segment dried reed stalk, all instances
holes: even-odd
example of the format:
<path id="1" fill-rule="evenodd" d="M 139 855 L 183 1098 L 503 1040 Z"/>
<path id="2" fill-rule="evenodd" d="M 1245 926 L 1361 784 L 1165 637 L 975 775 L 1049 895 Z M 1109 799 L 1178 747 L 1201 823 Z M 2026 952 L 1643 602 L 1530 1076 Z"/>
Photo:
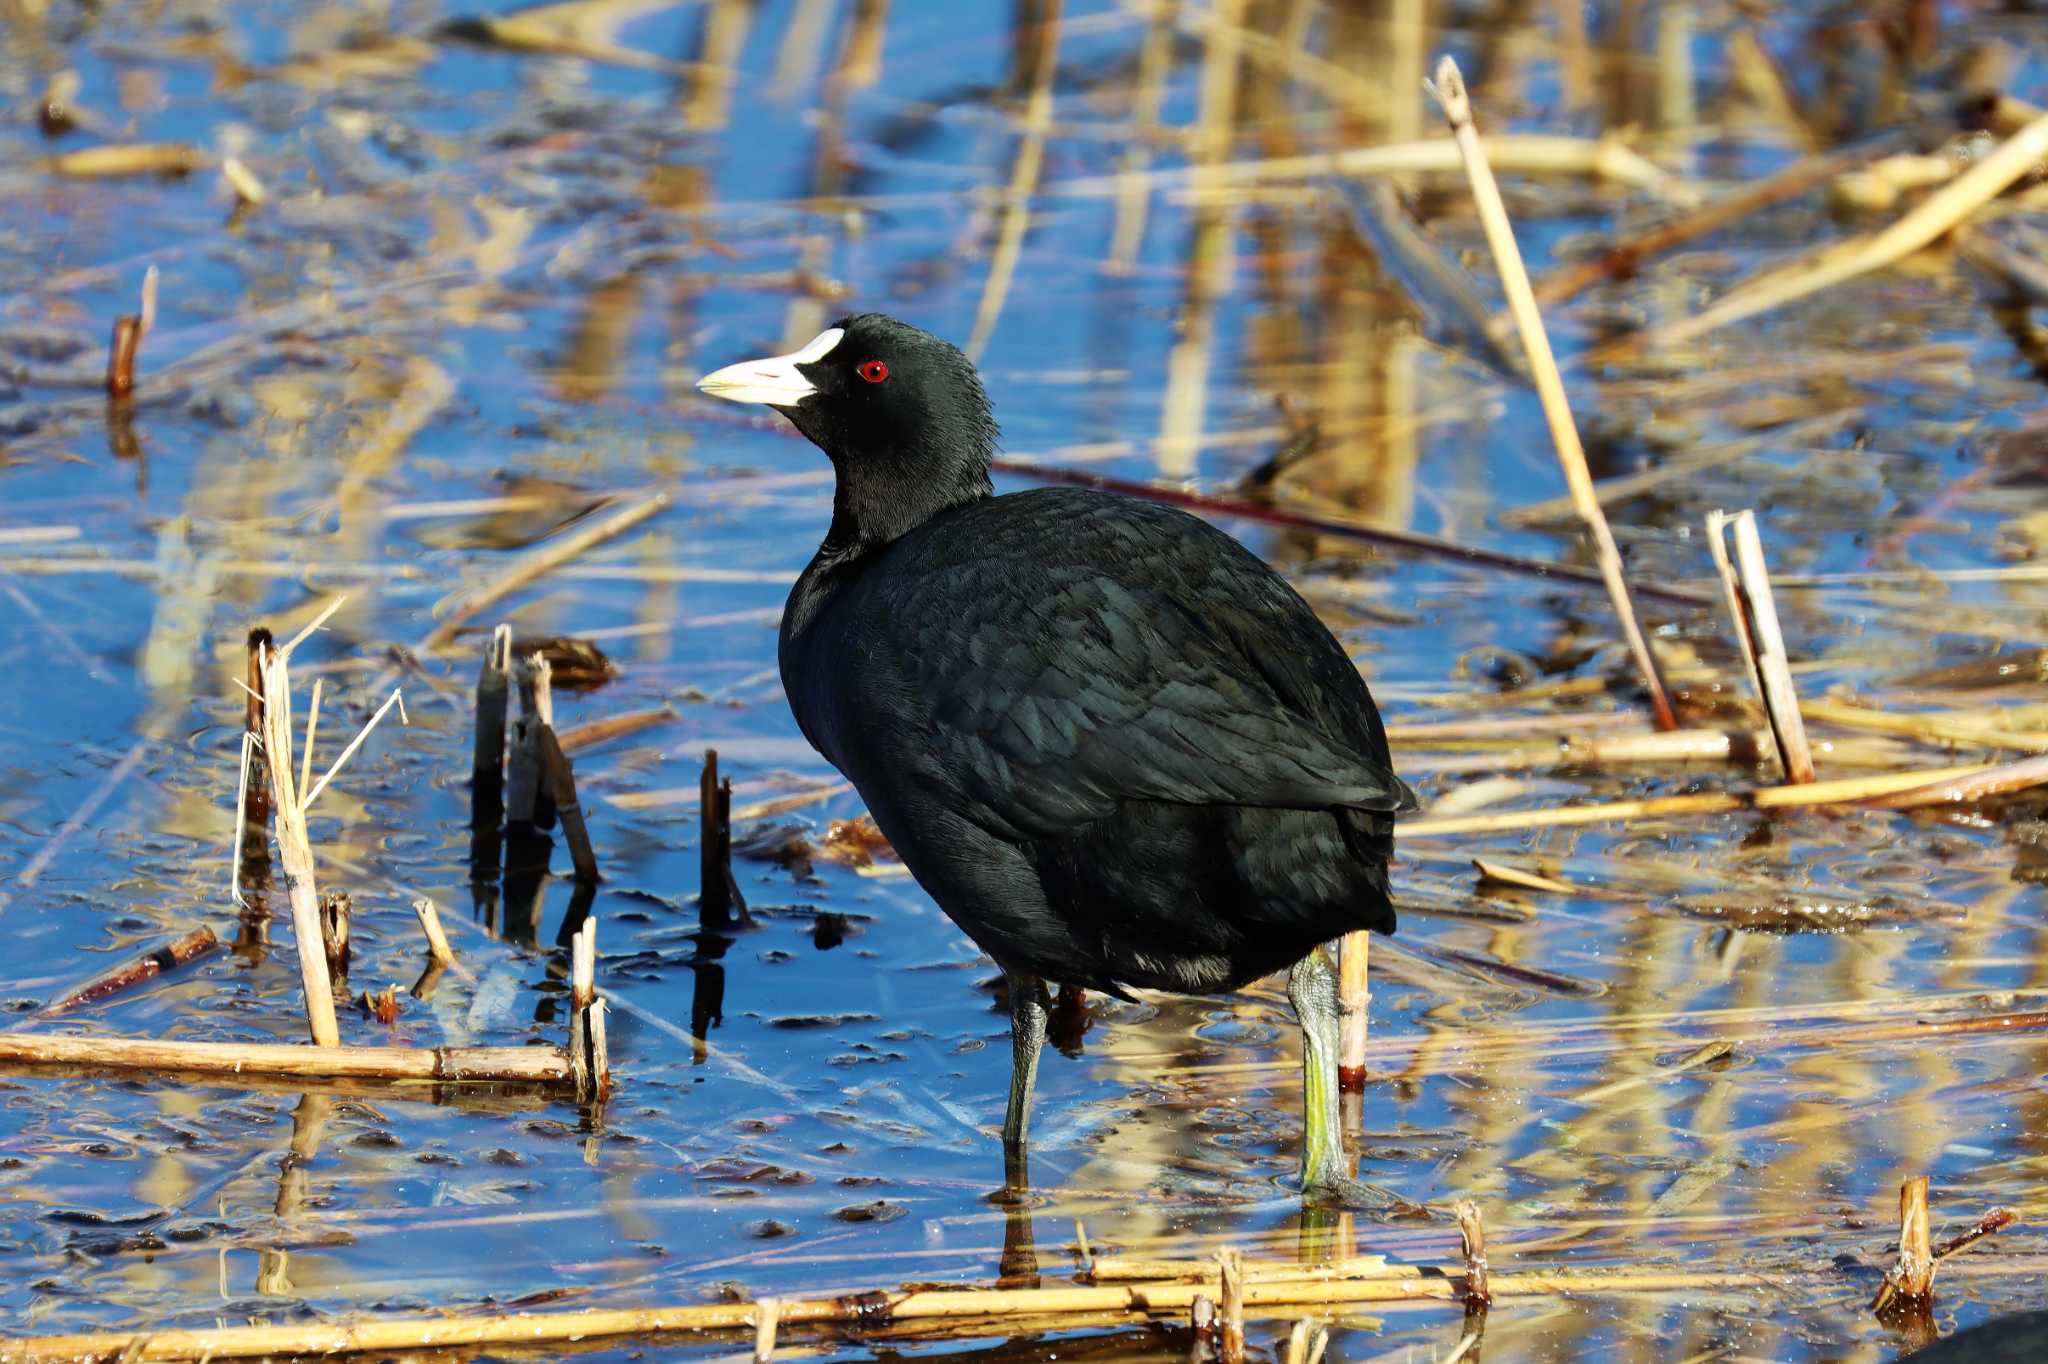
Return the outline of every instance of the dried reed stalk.
<path id="1" fill-rule="evenodd" d="M 557 733 L 556 737 L 563 752 L 572 755 L 582 750 L 627 737 L 674 722 L 680 714 L 672 705 L 664 706 L 596 719 Z"/>
<path id="2" fill-rule="evenodd" d="M 1245 1287 L 1242 1256 L 1235 1248 L 1226 1248 L 1218 1254 L 1219 1295 L 1220 1357 L 1226 1364 L 1242 1364 L 1245 1353 Z"/>
<path id="3" fill-rule="evenodd" d="M 1456 140 L 1436 138 L 1349 149 L 1332 153 L 1241 160 L 1202 167 L 1184 167 L 1073 178 L 1045 183 L 1041 193 L 1066 197 L 1108 197 L 1130 192 L 1132 184 L 1155 190 L 1201 180 L 1225 191 L 1277 182 L 1459 171 L 1464 155 Z M 1494 134 L 1481 139 L 1490 163 L 1512 173 L 1593 177 L 1637 188 L 1690 208 L 1701 200 L 1698 190 L 1632 150 L 1618 134 L 1595 139 L 1544 134 Z"/>
<path id="4" fill-rule="evenodd" d="M 627 506 L 605 520 L 567 536 L 524 557 L 493 582 L 473 592 L 443 600 L 448 612 L 415 649 L 422 654 L 434 652 L 453 640 L 460 628 L 480 613 L 572 559 L 624 533 L 665 509 L 670 502 L 666 494 L 657 494 Z"/>
<path id="5" fill-rule="evenodd" d="M 1433 88 L 1458 145 L 1485 231 L 1573 499 L 1591 534 L 1600 570 L 1620 625 L 1647 689 L 1656 728 L 1669 731 L 1678 728 L 1677 716 L 1635 610 L 1616 543 L 1597 497 L 1561 378 L 1506 211 L 1475 126 L 1463 79 L 1455 61 L 1446 55 L 1439 63 Z"/>
<path id="6" fill-rule="evenodd" d="M 120 966 L 103 973 L 61 995 L 35 1012 L 31 1018 L 47 1017 L 83 1004 L 96 1002 L 219 950 L 221 945 L 212 928 L 201 926 L 172 941 Z"/>
<path id="7" fill-rule="evenodd" d="M 1706 527 L 1709 549 L 1721 582 L 1737 640 L 1764 707 L 1782 774 L 1789 783 L 1813 782 L 1814 768 L 1753 511 L 1746 510 L 1732 515 L 1718 510 L 1708 514 Z M 1736 561 L 1731 563 L 1727 548 L 1727 528 L 1733 525 Z"/>
<path id="8" fill-rule="evenodd" d="M 2029 786 L 2048 781 L 2048 769 L 2033 769 L 2031 762 L 2000 769 L 1984 765 L 1898 773 L 1763 788 L 1749 791 L 1691 794 L 1496 813 L 1421 818 L 1402 822 L 1398 829 L 1403 837 L 1506 831 L 1651 818 L 1823 806 L 1872 801 L 1912 790 L 1933 793 L 1963 789 L 1952 785 L 1962 778 L 1990 777 L 1993 773 L 2016 774 Z"/>
<path id="9" fill-rule="evenodd" d="M 1876 808 L 1907 809 L 1935 805 L 1968 803 L 2010 793 L 2048 782 L 2048 756 L 2041 756 L 1978 773 L 1944 776 L 1906 790 L 1874 797 L 1868 803 Z"/>
<path id="10" fill-rule="evenodd" d="M 494 828 L 504 813 L 506 731 L 509 703 L 512 633 L 510 625 L 499 624 L 486 645 L 476 691 L 477 714 L 472 774 L 472 827 Z"/>
<path id="11" fill-rule="evenodd" d="M 700 781 L 700 920 L 711 927 L 728 922 L 736 909 L 743 919 L 747 910 L 731 871 L 732 786 L 730 779 L 720 780 L 716 750 L 707 749 Z"/>
<path id="12" fill-rule="evenodd" d="M 1339 1021 L 1340 1029 L 1338 1067 L 1340 1089 L 1362 1091 L 1367 1078 L 1370 989 L 1368 970 L 1371 933 L 1359 931 L 1344 935 L 1339 948 Z"/>
<path id="13" fill-rule="evenodd" d="M 137 314 L 120 316 L 115 319 L 109 350 L 109 361 L 105 384 L 108 396 L 115 400 L 127 399 L 133 392 L 135 359 L 141 342 L 154 324 L 159 274 L 156 266 L 151 264 L 145 272 L 142 294 L 141 311 Z"/>
<path id="14" fill-rule="evenodd" d="M 350 951 L 350 922 L 352 915 L 352 897 L 346 892 L 330 892 L 322 896 L 320 906 L 321 940 L 330 980 L 336 984 L 345 984 L 349 973 Z"/>
<path id="15" fill-rule="evenodd" d="M 1924 1309 L 1931 1304 L 1935 1261 L 1931 1246 L 1930 1217 L 1927 1198 L 1929 1181 L 1926 1175 L 1905 1180 L 1900 1189 L 1900 1235 L 1897 1261 L 1887 1273 L 1871 1306 L 1873 1311 Z"/>
<path id="16" fill-rule="evenodd" d="M 589 1013 L 595 999 L 594 982 L 595 937 L 594 922 L 587 920 L 571 939 L 571 1006 L 569 1056 L 579 1102 L 588 1100 L 596 1092 L 595 1075 L 590 1058 Z"/>
<path id="17" fill-rule="evenodd" d="M 2048 754 L 2048 733 L 1999 729 L 1985 723 L 1947 717 L 1940 713 L 1897 713 L 1835 702 L 1806 700 L 1801 702 L 1801 712 L 1805 720 L 1835 727 L 1903 735 L 1946 746 L 1961 745 L 2003 749 L 2036 754 Z"/>
<path id="18" fill-rule="evenodd" d="M 427 939 L 430 959 L 435 963 L 444 966 L 455 963 L 455 954 L 443 930 L 436 905 L 430 898 L 422 897 L 414 900 L 412 905 Z"/>
<path id="19" fill-rule="evenodd" d="M 543 724 L 540 728 L 540 742 L 543 771 L 571 856 L 576 880 L 584 882 L 595 882 L 601 879 L 586 819 L 578 799 L 572 764 L 564 752 L 551 725 Z"/>
<path id="20" fill-rule="evenodd" d="M 1471 1199 L 1460 1199 L 1454 1206 L 1454 1213 L 1459 1227 L 1465 1270 L 1465 1301 L 1483 1308 L 1491 1302 L 1486 1244 L 1482 1218 L 1477 1206 Z"/>
<path id="21" fill-rule="evenodd" d="M 773 1297 L 762 1297 L 755 1302 L 753 1364 L 766 1364 L 774 1355 L 780 1315 L 780 1300 Z"/>
<path id="22" fill-rule="evenodd" d="M 314 880 L 314 861 L 306 824 L 305 809 L 299 799 L 293 766 L 290 685 L 287 649 L 269 650 L 263 664 L 264 696 L 264 746 L 274 804 L 274 833 L 290 906 L 300 966 L 304 1001 L 312 1040 L 317 1046 L 334 1047 L 340 1043 L 321 930 L 319 899 Z"/>
<path id="23" fill-rule="evenodd" d="M 543 732 L 552 722 L 552 666 L 543 654 L 538 652 L 514 661 L 514 673 L 521 702 L 521 715 L 513 726 L 508 765 L 505 811 L 508 825 L 551 825 L 553 820 L 544 816 L 551 799 L 544 802 Z"/>
<path id="24" fill-rule="evenodd" d="M 139 1361 L 226 1359 L 460 1348 L 503 1344 L 533 1348 L 601 1338 L 705 1331 L 752 1332 L 758 1319 L 757 1303 L 742 1301 L 627 1309 L 594 1309 L 457 1317 L 443 1315 L 363 1321 L 347 1324 L 310 1323 L 147 1332 L 106 1332 L 0 1340 L 0 1362 L 108 1357 Z M 1186 1314 L 1205 1287 L 1187 1283 L 1002 1289 L 909 1288 L 824 1298 L 780 1300 L 777 1316 L 781 1328 L 815 1325 L 877 1329 L 892 1325 L 1108 1315 Z M 1752 1291 L 1772 1293 L 1839 1286 L 1839 1277 L 1824 1273 L 1615 1270 L 1492 1276 L 1493 1298 Z M 1418 1277 L 1404 1279 L 1251 1281 L 1244 1288 L 1245 1312 L 1293 1316 L 1305 1305 L 1426 1300 L 1456 1301 L 1465 1290 L 1462 1265 L 1412 1266 Z M 2039 1275 L 2044 1265 L 2038 1257 L 1968 1267 L 1977 1276 Z"/>
<path id="25" fill-rule="evenodd" d="M 17 1033 L 0 1035 L 0 1064 L 74 1066 L 146 1071 L 320 1078 L 333 1077 L 391 1080 L 456 1080 L 564 1083 L 571 1079 L 567 1055 L 557 1048 L 536 1046 L 419 1048 L 187 1042 L 152 1039 Z"/>
<path id="26" fill-rule="evenodd" d="M 1615 243 L 1590 258 L 1558 268 L 1535 286 L 1535 298 L 1544 305 L 1564 302 L 1590 286 L 1608 279 L 1630 277 L 1642 263 L 1776 204 L 1797 197 L 1871 161 L 1903 142 L 1909 130 L 1898 128 L 1853 148 L 1802 158 L 1754 184 L 1711 201 L 1694 212 L 1639 235 Z"/>
<path id="27" fill-rule="evenodd" d="M 1742 284 L 1705 312 L 1650 332 L 1643 342 L 1656 347 L 1677 346 L 1735 321 L 1754 316 L 1893 263 L 1925 247 L 1960 224 L 2048 157 L 2048 116 L 2030 122 L 1951 183 L 1930 195 L 1911 211 L 1877 233 L 1829 248 L 1826 252 Z"/>

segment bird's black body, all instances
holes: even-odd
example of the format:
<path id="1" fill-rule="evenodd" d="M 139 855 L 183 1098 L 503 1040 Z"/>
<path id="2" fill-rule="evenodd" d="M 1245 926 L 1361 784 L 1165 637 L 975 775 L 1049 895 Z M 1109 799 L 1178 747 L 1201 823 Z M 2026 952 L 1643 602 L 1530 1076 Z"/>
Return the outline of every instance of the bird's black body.
<path id="1" fill-rule="evenodd" d="M 1296 592 L 1231 537 L 1188 514 L 1118 495 L 1062 488 L 975 499 L 944 509 L 893 541 L 852 557 L 823 551 L 797 585 L 784 621 L 780 662 L 789 699 L 806 737 L 857 786 L 883 832 L 936 901 L 1002 965 L 1115 994 L 1131 987 L 1198 993 L 1228 990 L 1292 964 L 1316 945 L 1356 929 L 1393 930 L 1386 878 L 1393 820 L 1407 792 L 1391 772 L 1383 728 L 1354 666 Z"/>
<path id="2" fill-rule="evenodd" d="M 997 432 L 975 368 L 952 345 L 890 318 L 847 317 L 795 353 L 726 367 L 699 381 L 709 393 L 774 406 L 833 459 L 833 522 L 785 609 L 779 658 L 787 696 L 806 737 L 855 784 L 884 834 L 937 904 L 1006 970 L 1014 1047 L 1005 1152 L 1020 1159 L 1046 1019 L 1045 979 L 1120 994 L 1137 987 L 1197 994 L 1227 990 L 1291 964 L 1289 993 L 1305 1028 L 1303 1186 L 1323 1191 L 1349 1188 L 1337 1111 L 1337 979 L 1321 944 L 1357 929 L 1393 930 L 1386 876 L 1395 814 L 1413 801 L 1394 773 L 1373 700 L 1346 654 L 1284 580 L 1230 537 L 1192 516 L 1131 498 L 1067 489 L 994 496 L 989 476 Z"/>

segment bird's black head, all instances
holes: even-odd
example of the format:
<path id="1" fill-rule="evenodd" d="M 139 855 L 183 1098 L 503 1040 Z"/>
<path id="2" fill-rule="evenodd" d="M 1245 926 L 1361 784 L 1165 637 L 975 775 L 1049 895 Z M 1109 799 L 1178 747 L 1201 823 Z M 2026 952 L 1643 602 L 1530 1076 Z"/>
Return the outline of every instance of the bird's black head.
<path id="1" fill-rule="evenodd" d="M 837 478 L 834 523 L 826 543 L 887 543 L 945 508 L 991 494 L 990 469 L 998 433 L 976 369 L 957 347 L 916 327 L 879 313 L 844 317 L 799 350 L 785 355 L 728 366 L 700 379 L 699 388 L 718 397 L 773 406 L 833 459 Z"/>

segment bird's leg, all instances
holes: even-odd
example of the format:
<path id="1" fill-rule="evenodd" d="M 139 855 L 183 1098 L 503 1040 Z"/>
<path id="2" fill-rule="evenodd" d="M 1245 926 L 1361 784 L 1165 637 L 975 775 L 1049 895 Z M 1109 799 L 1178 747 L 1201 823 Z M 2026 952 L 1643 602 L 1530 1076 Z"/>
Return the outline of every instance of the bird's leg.
<path id="1" fill-rule="evenodd" d="M 1006 1156 L 1021 1152 L 1028 1128 L 1030 1104 L 1039 1058 L 1047 1032 L 1048 1002 L 1043 982 L 1032 974 L 1005 970 L 1011 1015 L 1013 1065 L 1003 1134 Z"/>
<path id="2" fill-rule="evenodd" d="M 1348 1182 L 1339 1111 L 1338 1049 L 1339 1041 L 1338 975 L 1324 948 L 1318 945 L 1291 969 L 1288 992 L 1304 1033 L 1304 1127 L 1301 1174 L 1304 1192 L 1331 1191 Z"/>

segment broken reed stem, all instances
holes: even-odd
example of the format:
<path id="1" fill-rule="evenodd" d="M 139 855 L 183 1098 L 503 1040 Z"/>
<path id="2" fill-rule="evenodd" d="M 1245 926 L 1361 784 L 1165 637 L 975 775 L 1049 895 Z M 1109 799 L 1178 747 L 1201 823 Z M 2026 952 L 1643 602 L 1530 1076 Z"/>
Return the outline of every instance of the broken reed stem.
<path id="1" fill-rule="evenodd" d="M 1929 1179 L 1924 1175 L 1905 1180 L 1900 1189 L 1900 1230 L 1898 1259 L 1887 1273 L 1871 1306 L 1874 1311 L 1926 1309 L 1931 1303 L 1935 1261 L 1931 1247 L 1930 1217 L 1927 1198 Z"/>
<path id="2" fill-rule="evenodd" d="M 1754 513 L 1748 509 L 1732 515 L 1718 510 L 1708 514 L 1706 525 L 1709 550 L 1721 581 L 1738 643 L 1766 714 L 1782 774 L 1788 783 L 1813 782 L 1814 768 Z M 1735 552 L 1732 564 L 1727 549 L 1727 531 L 1732 526 Z"/>
<path id="3" fill-rule="evenodd" d="M 1745 188 L 1712 201 L 1696 211 L 1643 234 L 1617 242 L 1588 259 L 1560 267 L 1535 286 L 1534 296 L 1540 304 L 1560 304 L 1601 280 L 1630 277 L 1642 263 L 1768 207 L 1800 195 L 1873 160 L 1906 141 L 1909 129 L 1894 129 L 1856 147 L 1821 155 L 1810 155 Z"/>
<path id="4" fill-rule="evenodd" d="M 128 398 L 133 391 L 135 359 L 142 333 L 139 316 L 121 315 L 115 319 L 110 341 L 109 362 L 105 384 L 109 397 L 116 400 Z"/>
<path id="5" fill-rule="evenodd" d="M 394 690 L 343 750 L 318 781 L 303 798 L 302 809 L 308 809 L 365 741 L 371 732 L 394 706 L 398 709 L 402 723 L 410 723 L 404 708 L 401 692 Z"/>
<path id="6" fill-rule="evenodd" d="M 476 725 L 472 775 L 472 828 L 496 827 L 504 812 L 506 734 L 509 704 L 512 633 L 510 625 L 500 623 L 486 644 L 476 692 Z"/>
<path id="7" fill-rule="evenodd" d="M 1898 792 L 1875 797 L 1868 802 L 1875 809 L 1910 809 L 1934 805 L 1967 803 L 2017 791 L 2048 781 L 2048 756 L 2040 756 L 1974 773 L 1966 771 L 1950 775 L 1936 774 L 1933 780 Z"/>
<path id="8" fill-rule="evenodd" d="M 1754 618 L 1760 687 L 1786 779 L 1796 784 L 1814 781 L 1814 769 L 1759 532 L 1753 511 L 1745 509 L 1734 520 L 1735 549 L 1744 602 Z"/>
<path id="9" fill-rule="evenodd" d="M 349 973 L 350 951 L 350 923 L 352 912 L 352 897 L 346 892 L 331 892 L 322 896 L 320 906 L 320 920 L 322 944 L 330 980 L 336 985 L 345 985 Z"/>
<path id="10" fill-rule="evenodd" d="M 1241 1253 L 1233 1248 L 1225 1248 L 1218 1255 L 1219 1292 L 1220 1356 L 1225 1364 L 1242 1364 L 1245 1352 L 1245 1283 Z"/>
<path id="11" fill-rule="evenodd" d="M 521 714 L 513 729 L 505 810 L 508 825 L 552 826 L 549 810 L 553 800 L 543 800 L 545 780 L 542 733 L 552 722 L 552 667 L 543 654 L 536 652 L 514 661 L 513 672 L 521 702 Z"/>
<path id="12" fill-rule="evenodd" d="M 312 761 L 320 707 L 325 679 L 316 675 L 309 698 L 309 706 L 299 775 L 298 790 L 303 791 L 310 789 Z"/>
<path id="13" fill-rule="evenodd" d="M 717 750 L 707 748 L 700 780 L 700 920 L 709 927 L 729 923 L 736 909 L 743 918 L 746 906 L 731 872 L 731 781 L 719 778 Z"/>
<path id="14" fill-rule="evenodd" d="M 1908 792 L 1931 804 L 1953 795 L 1958 802 L 1990 793 L 2001 777 L 2009 790 L 2048 782 L 2048 762 L 2033 759 L 2003 767 L 1976 765 L 1767 787 L 1748 791 L 1703 793 L 1493 813 L 1431 817 L 1401 821 L 1397 827 L 1402 837 L 1481 832 L 1507 832 L 1533 828 L 1743 811 L 1805 808 L 1903 798 Z M 1982 784 L 1961 785 L 1966 779 Z"/>
<path id="15" fill-rule="evenodd" d="M 1483 1222 L 1477 1205 L 1471 1199 L 1461 1199 L 1453 1207 L 1460 1231 L 1462 1251 L 1466 1273 L 1464 1298 L 1468 1304 L 1484 1308 L 1491 1303 L 1488 1265 Z"/>
<path id="16" fill-rule="evenodd" d="M 595 1101 L 601 1104 L 610 1094 L 612 1087 L 610 1076 L 606 1017 L 608 1006 L 604 997 L 600 995 L 593 999 L 588 1011 L 587 1033 L 590 1047 L 590 1068 Z"/>
<path id="17" fill-rule="evenodd" d="M 569 1053 L 578 1101 L 587 1101 L 595 1091 L 594 1073 L 590 1064 L 589 1010 L 594 998 L 594 923 L 587 920 L 571 939 L 571 1007 Z"/>
<path id="18" fill-rule="evenodd" d="M 175 940 L 77 986 L 36 1011 L 34 1017 L 46 1017 L 80 1005 L 94 1002 L 152 979 L 168 971 L 210 954 L 222 945 L 210 927 L 201 926 Z"/>
<path id="19" fill-rule="evenodd" d="M 440 922 L 437 908 L 431 899 L 423 897 L 414 900 L 412 905 L 426 937 L 431 961 L 442 966 L 453 964 L 456 958 Z"/>
<path id="20" fill-rule="evenodd" d="M 543 723 L 540 727 L 541 758 L 546 781 L 571 855 L 575 878 L 582 882 L 595 882 L 601 879 L 587 823 L 577 795 L 572 764 L 564 752 L 551 725 Z"/>
<path id="21" fill-rule="evenodd" d="M 462 1047 L 425 1048 L 185 1042 L 154 1039 L 24 1033 L 0 1034 L 0 1065 L 49 1065 L 236 1076 L 531 1082 L 561 1084 L 571 1079 L 568 1057 L 557 1048 L 540 1046 Z"/>
<path id="22" fill-rule="evenodd" d="M 459 1348 L 500 1344 L 533 1347 L 601 1338 L 709 1331 L 752 1331 L 757 1320 L 755 1303 L 742 1301 L 627 1309 L 591 1309 L 465 1317 L 439 1315 L 362 1321 L 156 1331 L 145 1334 L 121 1331 L 0 1340 L 0 1360 L 54 1360 L 104 1356 L 142 1361 L 225 1359 Z M 1131 1284 L 1023 1289 L 907 1289 L 779 1301 L 780 1328 L 823 1324 L 839 1328 L 1097 1314 L 1180 1315 L 1210 1290 L 1199 1284 Z M 1494 1277 L 1490 1285 L 1493 1298 L 1752 1290 L 1779 1294 L 1790 1289 L 1840 1287 L 1841 1276 L 1826 1273 L 1623 1271 L 1560 1274 L 1520 1273 Z M 1455 1301 L 1463 1292 L 1463 1267 L 1413 1265 L 1413 1277 L 1352 1280 L 1251 1281 L 1245 1287 L 1245 1309 L 1294 1316 L 1302 1306 L 1413 1300 Z M 1967 1267 L 1981 1275 L 2039 1275 L 2041 1260 Z"/>
<path id="23" fill-rule="evenodd" d="M 157 266 L 151 265 L 146 269 L 142 289 L 141 311 L 137 314 L 117 316 L 113 327 L 105 387 L 110 398 L 121 401 L 129 398 L 133 391 L 135 362 L 140 343 L 154 324 L 159 274 Z"/>
<path id="24" fill-rule="evenodd" d="M 438 625 L 423 638 L 414 652 L 424 654 L 435 652 L 451 641 L 463 625 L 485 610 L 573 558 L 607 542 L 665 509 L 670 501 L 666 494 L 657 494 L 627 506 L 601 522 L 574 533 L 521 559 L 497 580 L 465 596 L 453 596 L 442 601 L 449 610 Z"/>
<path id="25" fill-rule="evenodd" d="M 766 1364 L 774 1356 L 779 1319 L 780 1301 L 772 1296 L 756 1300 L 754 1318 L 754 1341 L 753 1358 L 756 1364 Z"/>
<path id="26" fill-rule="evenodd" d="M 1648 333 L 1641 343 L 1658 348 L 1686 343 L 1729 323 L 1748 318 L 1889 265 L 1937 240 L 2033 169 L 2048 153 L 2048 117 L 2040 117 L 2021 128 L 1992 152 L 1885 229 L 1741 284 L 1704 312 Z"/>
<path id="27" fill-rule="evenodd" d="M 263 739 L 263 659 L 274 641 L 270 631 L 258 626 L 248 634 L 245 676 L 245 739 L 242 788 L 238 794 L 238 814 L 231 899 L 243 904 L 240 892 L 244 856 L 267 869 L 268 855 L 266 836 L 270 815 L 270 799 L 266 765 L 252 760 Z"/>
<path id="28" fill-rule="evenodd" d="M 1677 716 L 1637 616 L 1623 570 L 1619 550 L 1597 496 L 1562 381 L 1505 208 L 1476 129 L 1462 76 L 1454 60 L 1446 55 L 1438 65 L 1433 89 L 1460 149 L 1473 195 L 1573 499 L 1592 536 L 1599 567 L 1622 631 L 1646 686 L 1656 728 L 1669 731 L 1678 728 Z"/>
<path id="29" fill-rule="evenodd" d="M 298 799 L 293 769 L 289 671 L 286 650 L 267 650 L 263 664 L 264 746 L 274 801 L 274 831 L 285 881 L 300 964 L 305 1007 L 313 1043 L 327 1048 L 340 1044 L 321 929 L 320 907 L 314 880 L 314 863 L 303 806 Z"/>
<path id="30" fill-rule="evenodd" d="M 664 705 L 656 708 L 614 715 L 594 720 L 557 732 L 557 739 L 563 752 L 572 755 L 585 748 L 592 747 L 637 734 L 675 721 L 680 714 L 673 706 Z"/>
<path id="31" fill-rule="evenodd" d="M 1343 936 L 1339 950 L 1339 1041 L 1338 1074 L 1341 1089 L 1356 1091 L 1362 1090 L 1368 1077 L 1366 1060 L 1369 1038 L 1369 1013 L 1370 991 L 1368 969 L 1371 931 L 1356 931 Z"/>

